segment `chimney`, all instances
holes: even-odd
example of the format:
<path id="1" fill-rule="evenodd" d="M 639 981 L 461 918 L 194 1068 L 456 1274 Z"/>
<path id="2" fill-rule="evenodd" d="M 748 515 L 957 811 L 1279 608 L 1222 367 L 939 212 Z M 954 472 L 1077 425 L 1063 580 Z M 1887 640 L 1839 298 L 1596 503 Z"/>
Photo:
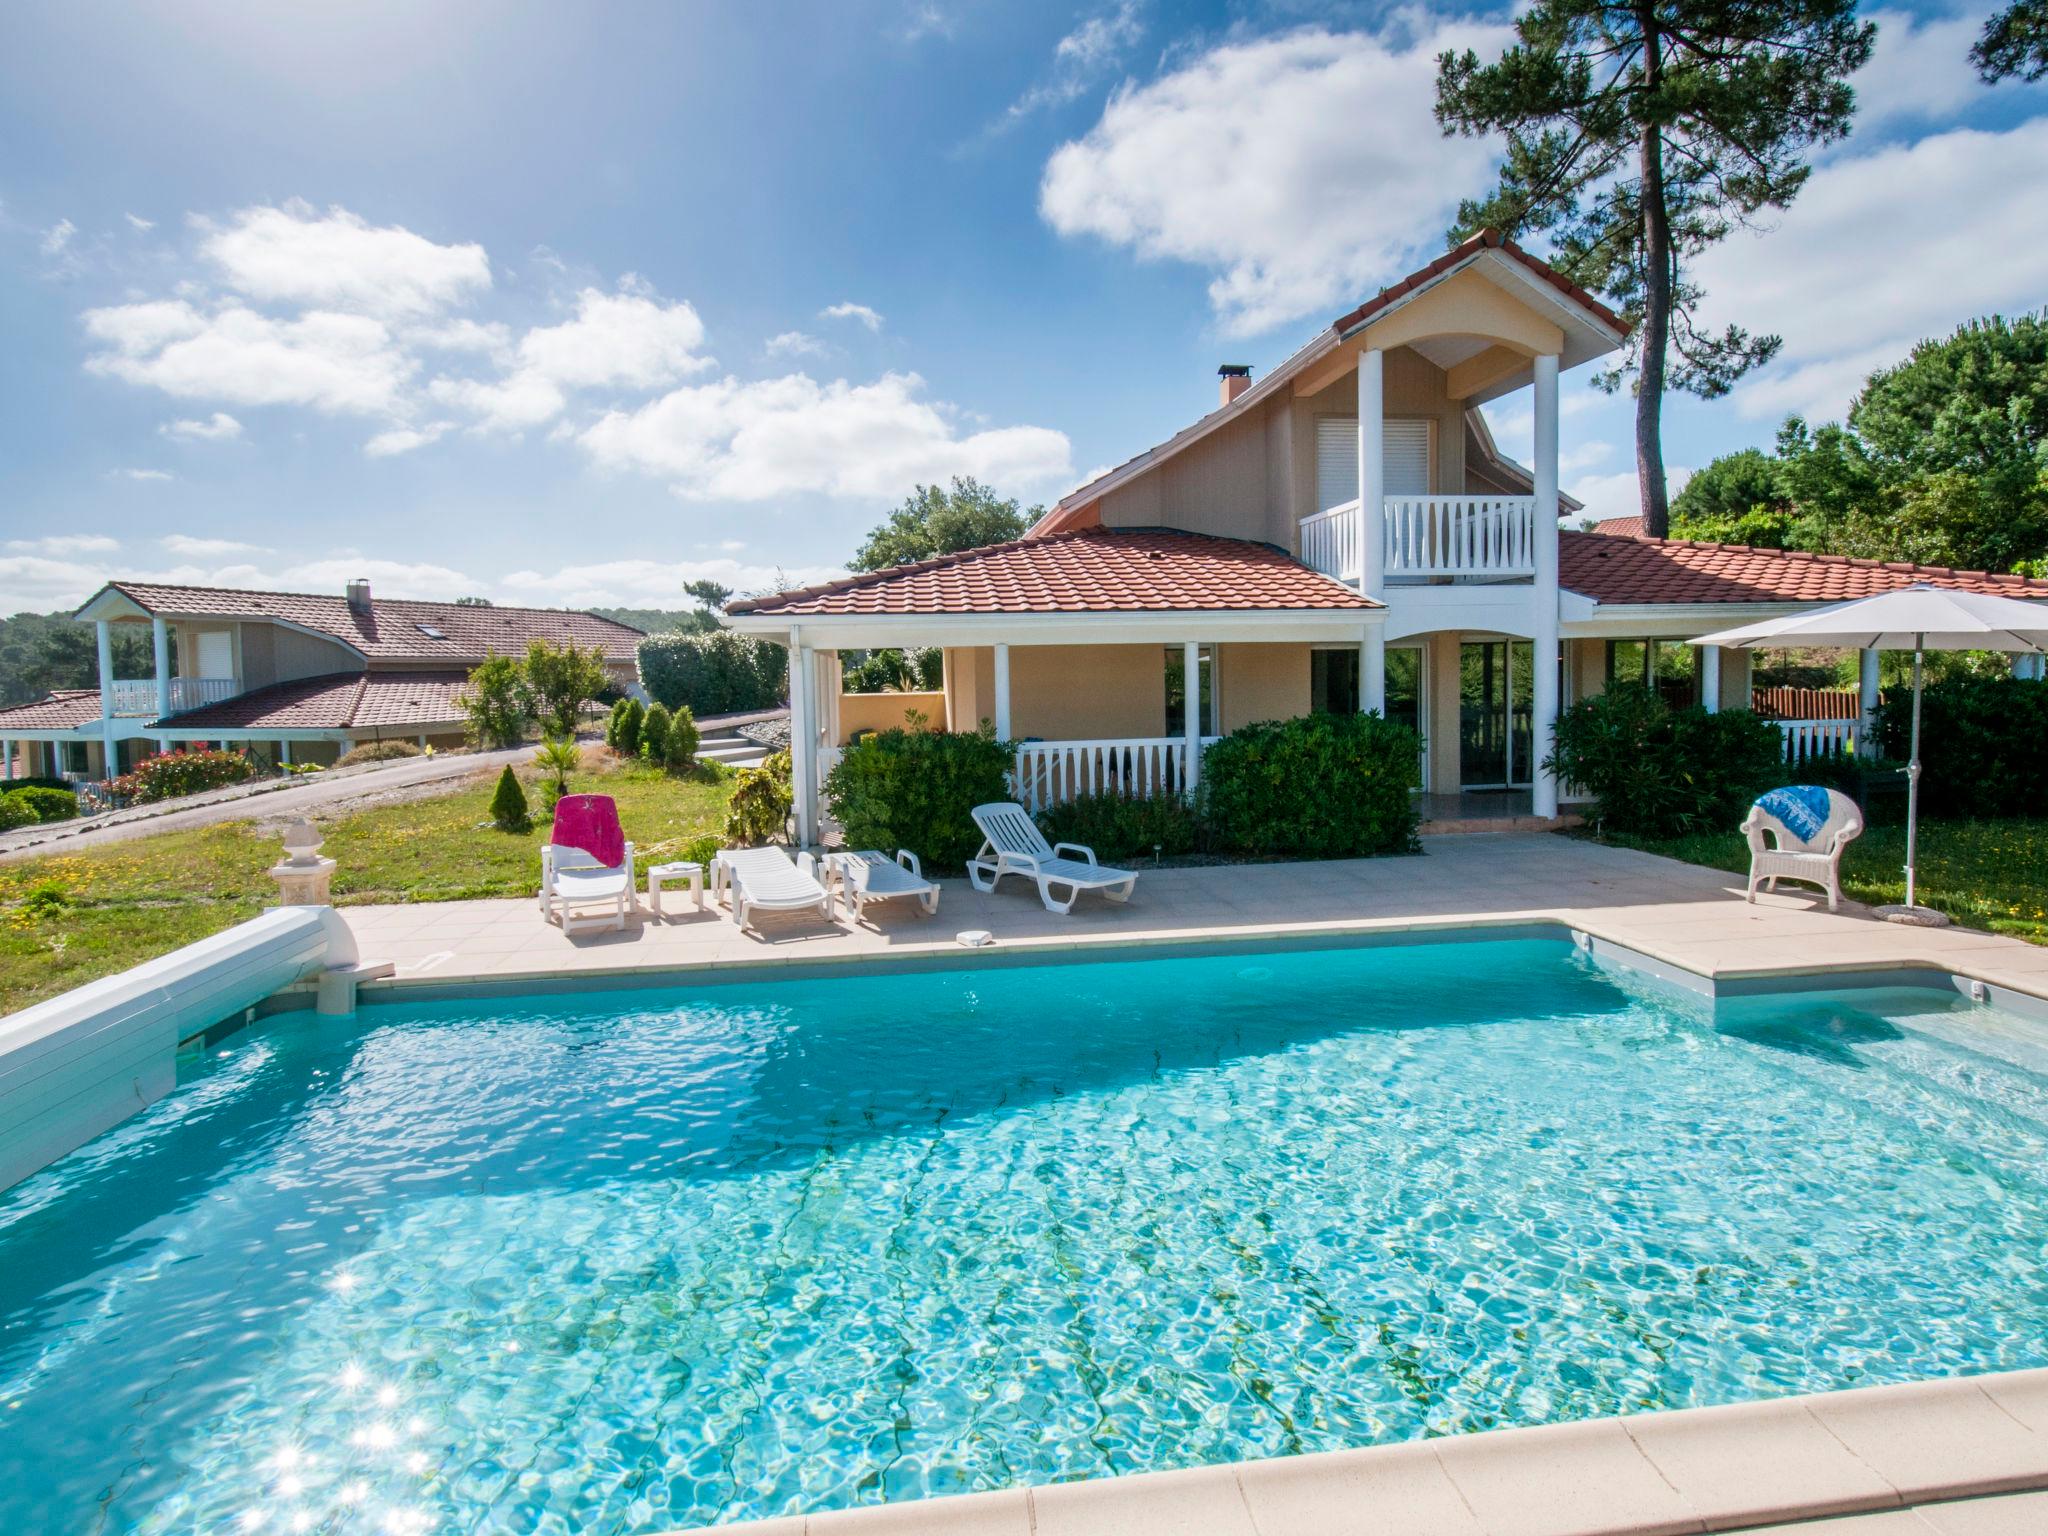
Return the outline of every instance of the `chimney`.
<path id="1" fill-rule="evenodd" d="M 1219 406 L 1229 406 L 1251 385 L 1251 369 L 1249 365 L 1225 364 L 1218 368 L 1220 383 Z"/>
<path id="2" fill-rule="evenodd" d="M 370 586 L 367 578 L 356 578 L 348 581 L 345 588 L 346 599 L 349 607 L 359 613 L 368 614 L 371 605 Z"/>

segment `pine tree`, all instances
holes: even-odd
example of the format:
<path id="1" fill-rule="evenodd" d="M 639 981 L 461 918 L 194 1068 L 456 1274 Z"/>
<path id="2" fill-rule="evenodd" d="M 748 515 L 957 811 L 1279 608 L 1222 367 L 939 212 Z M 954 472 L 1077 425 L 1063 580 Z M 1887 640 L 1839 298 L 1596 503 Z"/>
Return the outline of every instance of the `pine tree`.
<path id="1" fill-rule="evenodd" d="M 527 798 L 511 765 L 507 764 L 500 775 L 490 806 L 492 822 L 501 830 L 509 832 L 524 832 L 530 829 L 531 821 Z"/>
<path id="2" fill-rule="evenodd" d="M 647 762 L 659 764 L 663 762 L 670 728 L 671 717 L 666 707 L 657 702 L 647 711 L 639 732 L 638 751 Z"/>

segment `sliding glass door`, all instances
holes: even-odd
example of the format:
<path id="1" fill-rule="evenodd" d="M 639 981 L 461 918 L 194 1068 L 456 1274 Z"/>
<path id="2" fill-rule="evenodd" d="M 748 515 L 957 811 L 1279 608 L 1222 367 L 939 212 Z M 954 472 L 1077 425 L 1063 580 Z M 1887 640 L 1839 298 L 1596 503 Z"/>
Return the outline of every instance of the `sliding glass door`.
<path id="1" fill-rule="evenodd" d="M 1460 784 L 1469 788 L 1526 786 L 1532 782 L 1533 730 L 1533 646 L 1527 641 L 1485 640 L 1462 642 L 1460 649 Z"/>

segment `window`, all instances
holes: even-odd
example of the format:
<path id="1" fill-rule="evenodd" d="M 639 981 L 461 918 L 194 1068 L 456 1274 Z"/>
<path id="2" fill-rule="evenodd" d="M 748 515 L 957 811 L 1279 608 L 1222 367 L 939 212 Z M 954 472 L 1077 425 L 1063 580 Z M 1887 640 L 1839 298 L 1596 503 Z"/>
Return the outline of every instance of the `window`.
<path id="1" fill-rule="evenodd" d="M 1698 651 L 1686 640 L 1616 640 L 1607 642 L 1607 685 L 1621 684 L 1652 687 L 1672 707 L 1685 707 L 1698 701 Z"/>
<path id="2" fill-rule="evenodd" d="M 1311 712 L 1316 713 L 1357 713 L 1360 701 L 1360 652 L 1356 646 L 1338 649 L 1319 649 L 1311 651 Z"/>
<path id="3" fill-rule="evenodd" d="M 1429 488 L 1431 424 L 1427 419 L 1390 419 L 1383 422 L 1383 478 L 1385 494 L 1395 496 L 1428 494 Z M 1317 509 L 1325 510 L 1357 499 L 1357 419 L 1324 417 L 1317 420 Z"/>
<path id="4" fill-rule="evenodd" d="M 436 640 L 443 640 L 447 638 L 443 631 L 431 625 L 424 623 L 416 623 L 415 627 L 422 634 L 428 638 Z"/>
<path id="5" fill-rule="evenodd" d="M 1165 707 L 1167 736 L 1179 736 L 1185 733 L 1185 701 L 1184 654 L 1181 646 L 1167 647 L 1165 662 Z M 1212 648 L 1204 646 L 1199 651 L 1200 711 L 1204 735 L 1219 735 L 1217 705 Z"/>

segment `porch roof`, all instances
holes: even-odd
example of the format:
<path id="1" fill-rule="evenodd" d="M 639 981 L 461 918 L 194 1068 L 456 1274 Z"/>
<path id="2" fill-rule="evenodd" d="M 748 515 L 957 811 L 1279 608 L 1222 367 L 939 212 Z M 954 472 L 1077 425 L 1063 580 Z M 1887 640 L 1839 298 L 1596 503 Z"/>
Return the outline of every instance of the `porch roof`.
<path id="1" fill-rule="evenodd" d="M 176 734 L 245 733 L 260 735 L 266 731 L 344 731 L 441 725 L 463 718 L 457 698 L 467 678 L 463 672 L 370 672 L 321 675 L 262 688 L 154 722 Z"/>
<path id="2" fill-rule="evenodd" d="M 1641 605 L 1838 602 L 1895 590 L 1921 582 L 1945 588 L 2018 598 L 2048 598 L 2048 580 L 2001 574 L 1792 551 L 1604 533 L 1559 532 L 1560 586 L 1603 605 Z"/>
<path id="3" fill-rule="evenodd" d="M 1093 527 L 987 546 L 731 604 L 726 611 L 735 617 L 877 617 L 1215 612 L 1360 613 L 1382 606 L 1270 545 L 1169 529 Z"/>

